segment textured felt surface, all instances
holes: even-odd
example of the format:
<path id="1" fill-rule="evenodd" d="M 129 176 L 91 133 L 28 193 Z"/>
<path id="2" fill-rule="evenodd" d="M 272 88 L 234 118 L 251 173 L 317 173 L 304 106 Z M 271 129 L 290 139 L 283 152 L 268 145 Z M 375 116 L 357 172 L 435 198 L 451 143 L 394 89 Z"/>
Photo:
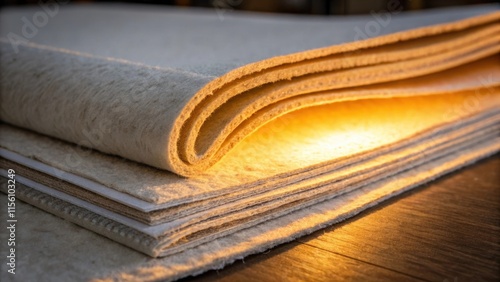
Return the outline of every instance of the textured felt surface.
<path id="1" fill-rule="evenodd" d="M 134 281 L 154 281 L 161 280 L 168 281 L 185 276 L 200 273 L 209 269 L 216 269 L 252 253 L 263 251 L 277 244 L 289 241 L 294 237 L 310 233 L 324 226 L 340 221 L 401 192 L 468 163 L 475 159 L 489 155 L 498 148 L 498 140 L 490 140 L 490 145 L 485 146 L 474 155 L 463 152 L 456 155 L 451 155 L 436 164 L 435 168 L 425 167 L 409 171 L 401 177 L 388 179 L 384 182 L 374 184 L 359 190 L 349 196 L 328 201 L 309 209 L 304 209 L 299 212 L 239 233 L 216 240 L 181 254 L 161 259 L 153 259 L 110 241 L 95 234 L 52 216 L 23 203 L 18 204 L 18 219 L 24 223 L 18 231 L 20 244 L 18 248 L 19 252 L 34 254 L 18 256 L 18 267 L 31 270 L 19 272 L 16 276 L 7 276 L 8 281 L 40 280 L 45 281 L 65 281 L 69 280 L 84 281 L 97 278 L 111 281 L 115 279 Z M 89 220 L 99 220 L 99 218 L 77 208 L 69 208 L 66 204 L 67 210 L 74 210 L 74 214 L 88 215 Z M 51 202 L 50 197 L 41 197 L 46 204 Z M 449 161 L 459 156 L 462 161 Z M 2 256 L 6 251 L 5 246 L 1 246 Z M 5 200 L 6 196 L 0 195 L 0 199 Z M 304 229 L 305 225 L 315 227 Z M 2 239 L 8 234 L 1 233 Z M 40 244 L 40 239 L 46 243 Z M 3 272 L 6 265 L 2 265 Z"/>
<path id="2" fill-rule="evenodd" d="M 193 178 L 184 178 L 139 164 L 93 151 L 81 150 L 71 144 L 4 126 L 0 141 L 3 147 L 69 172 L 73 172 L 104 185 L 150 202 L 178 204 L 183 202 L 229 194 L 238 191 L 251 192 L 251 188 L 277 187 L 275 183 L 261 180 L 274 177 L 280 180 L 280 173 L 293 171 L 307 165 L 312 166 L 327 161 L 333 163 L 352 154 L 371 150 L 407 138 L 420 131 L 482 111 L 499 104 L 499 99 L 490 90 L 486 90 L 451 94 L 437 97 L 424 96 L 407 99 L 403 98 L 395 100 L 370 100 L 328 105 L 319 108 L 305 109 L 275 120 L 244 141 L 213 169 Z M 259 152 L 270 151 L 264 159 Z"/>
<path id="3" fill-rule="evenodd" d="M 462 109 L 463 103 L 457 103 L 455 109 L 452 103 L 445 103 L 446 108 L 463 116 L 460 126 L 452 124 L 447 129 L 433 130 L 435 134 L 410 137 L 414 144 L 405 149 L 385 153 L 376 158 L 369 158 L 365 163 L 359 162 L 346 167 L 336 166 L 311 179 L 276 187 L 266 193 L 254 193 L 253 197 L 235 198 L 218 198 L 209 203 L 193 203 L 190 207 L 205 207 L 194 214 L 182 214 L 165 215 L 168 223 L 152 227 L 138 227 L 119 221 L 149 235 L 157 237 L 159 243 L 150 246 L 155 255 L 172 253 L 197 244 L 242 228 L 248 227 L 318 202 L 361 187 L 381 178 L 394 176 L 405 170 L 435 158 L 462 150 L 482 140 L 496 137 L 498 130 L 498 110 L 487 111 L 482 115 L 466 118 L 462 115 L 468 112 Z M 397 107 L 388 110 L 386 101 L 383 108 L 380 104 L 371 105 L 370 112 L 376 110 L 392 115 L 399 113 L 400 118 L 399 122 L 404 125 L 412 124 L 415 130 L 428 127 L 421 115 L 413 113 L 401 103 L 396 103 Z M 392 118 L 379 113 L 372 118 L 362 119 L 373 122 L 373 126 L 365 127 L 375 131 L 373 135 L 367 133 L 362 143 L 388 133 L 382 120 L 388 121 Z M 426 111 L 427 121 L 438 121 L 445 111 L 441 110 Z M 33 148 L 40 144 L 39 140 L 25 137 L 23 144 L 28 148 Z M 334 130 L 327 131 L 308 126 L 311 132 L 326 132 L 333 135 Z M 406 98 L 405 101 L 414 106 L 418 99 Z M 478 102 L 485 101 L 490 107 L 496 100 L 485 99 Z M 433 105 L 440 109 L 437 99 L 433 97 Z M 405 111 L 414 120 L 402 118 Z M 302 146 L 308 156 L 314 155 L 307 151 L 308 147 Z M 350 124 L 348 132 L 357 132 Z M 364 103 L 353 103 L 357 106 L 365 108 Z M 4 128 L 5 132 L 16 132 L 16 130 Z M 116 218 L 108 214 L 98 211 L 101 215 Z M 55 155 L 59 151 L 55 150 L 47 150 Z M 325 185 L 335 183 L 335 189 Z M 341 134 L 341 139 L 345 141 L 347 135 Z M 195 235 L 200 231 L 204 231 L 203 236 Z M 316 111 L 316 117 L 325 118 Z M 228 225 L 233 220 L 239 220 L 239 222 Z M 326 123 L 331 126 L 337 127 L 339 125 Z M 350 107 L 351 113 L 355 113 L 354 109 Z M 40 159 L 40 155 L 31 156 Z M 311 145 L 308 149 L 316 149 Z M 425 97 L 419 100 L 426 101 Z M 324 126 L 325 123 L 316 123 Z M 187 242 L 184 237 L 190 238 Z M 399 123 L 392 122 L 395 126 Z M 303 136 L 315 136 L 313 134 Z M 458 98 L 456 93 L 453 97 Z M 106 207 L 106 203 L 101 203 Z"/>
<path id="4" fill-rule="evenodd" d="M 245 13 L 234 11 L 225 14 L 222 21 L 214 9 L 192 9 L 157 7 L 137 5 L 133 7 L 119 4 L 98 4 L 94 5 L 62 5 L 58 13 L 28 41 L 87 53 L 98 56 L 118 58 L 150 65 L 183 70 L 211 77 L 217 77 L 246 64 L 273 57 L 311 49 L 334 45 L 411 29 L 418 27 L 450 22 L 486 13 L 499 8 L 495 5 L 470 7 L 449 8 L 444 11 L 439 9 L 430 11 L 405 13 L 404 17 L 397 13 L 391 14 L 390 23 L 381 27 L 379 33 L 373 34 L 364 30 L 367 23 L 377 19 L 370 15 L 339 18 L 318 16 L 270 15 L 262 13 Z M 6 7 L 1 11 L 0 37 L 6 37 L 10 31 L 22 36 L 23 16 L 30 20 L 40 8 L 36 6 L 31 8 Z M 356 28 L 360 29 L 365 35 L 357 36 Z M 380 15 L 384 20 L 388 15 Z M 79 32 L 73 32 L 77 28 Z"/>
<path id="5" fill-rule="evenodd" d="M 131 280 L 173 279 L 220 267 L 246 255 L 258 252 L 344 219 L 408 189 L 499 151 L 500 113 L 500 44 L 500 13 L 495 5 L 445 9 L 414 13 L 343 17 L 313 17 L 277 16 L 234 12 L 221 19 L 214 11 L 118 5 L 65 6 L 27 42 L 12 42 L 12 33 L 22 33 L 23 20 L 37 11 L 33 8 L 11 8 L 2 10 L 0 34 L 1 83 L 0 130 L 0 174 L 13 165 L 19 173 L 18 198 L 38 207 L 158 259 L 147 259 L 142 255 L 126 257 L 129 250 L 121 247 L 111 250 L 119 256 L 120 270 L 113 262 L 100 265 L 91 273 L 80 265 L 81 257 L 75 254 L 69 264 L 74 273 L 50 274 L 57 280 L 69 279 L 75 273 L 84 277 Z M 380 31 L 365 38 L 357 32 L 374 24 L 380 24 Z M 98 261 L 107 259 L 108 251 L 99 253 Z M 62 241 L 60 248 L 71 248 L 71 242 Z"/>
<path id="6" fill-rule="evenodd" d="M 221 29 L 209 23 L 216 20 L 215 15 L 204 17 L 195 12 L 181 18 L 186 24 L 169 25 L 169 15 L 177 20 L 176 10 L 163 9 L 165 14 L 151 14 L 145 23 L 125 32 L 104 24 L 97 33 L 87 22 L 98 23 L 105 17 L 120 25 L 128 17 L 141 18 L 141 13 L 124 8 L 117 17 L 115 11 L 82 6 L 78 7 L 60 7 L 57 17 L 38 32 L 29 43 L 13 42 L 9 35 L 23 30 L 20 11 L 6 10 L 3 24 L 6 28 L 1 44 L 3 73 L 2 92 L 3 107 L 0 118 L 6 122 L 84 146 L 187 176 L 197 175 L 211 167 L 246 136 L 266 122 L 293 109 L 321 103 L 339 101 L 338 96 L 329 95 L 313 98 L 306 96 L 321 92 L 395 81 L 439 72 L 491 56 L 498 52 L 498 13 L 495 6 L 482 6 L 405 15 L 400 23 L 399 15 L 387 14 L 387 27 L 373 39 L 352 37 L 361 21 L 368 25 L 370 19 L 353 17 L 337 24 L 337 20 L 313 18 L 309 21 L 318 30 L 332 32 L 332 34 L 308 33 L 307 19 L 294 19 L 298 23 L 290 25 L 291 18 L 263 20 L 261 15 L 235 17 L 234 22 Z M 191 65 L 191 60 L 179 55 L 160 64 L 116 52 L 116 56 L 98 53 L 116 49 L 105 45 L 110 39 L 125 47 L 118 50 L 167 60 L 186 45 L 198 46 L 194 50 L 182 49 L 190 58 L 207 54 L 200 49 L 237 40 L 228 29 L 238 28 L 246 36 L 263 33 L 259 25 L 248 24 L 248 18 L 269 26 L 269 30 L 281 27 L 280 34 L 303 33 L 302 44 L 291 44 L 278 36 L 273 36 L 273 46 L 295 46 L 294 54 L 282 47 L 282 53 L 272 52 L 273 48 L 268 48 L 265 35 L 254 35 L 253 40 L 261 45 L 250 52 L 236 52 L 244 61 L 216 74 L 220 77 L 202 75 L 189 69 L 176 68 L 179 60 Z M 156 29 L 168 25 L 171 35 L 167 31 L 164 38 L 188 36 L 190 43 L 178 41 L 169 49 L 160 44 L 147 44 L 151 50 L 136 47 L 128 42 L 135 39 L 130 34 L 148 33 L 151 38 L 157 37 Z M 227 56 L 212 57 L 211 65 L 224 64 Z M 109 36 L 109 40 L 90 40 L 84 36 Z M 210 44 L 196 35 L 206 33 L 212 38 Z M 359 100 L 363 95 L 343 94 Z M 439 20 L 443 24 L 422 28 Z M 31 10 L 22 8 L 21 13 L 29 14 Z M 161 26 L 150 20 L 165 21 Z M 69 34 L 82 36 L 78 41 Z M 432 13 L 441 13 L 438 17 L 431 17 Z M 25 76 L 26 71 L 37 75 Z M 398 32 L 412 27 L 412 31 Z M 228 38 L 219 38 L 218 33 Z"/>

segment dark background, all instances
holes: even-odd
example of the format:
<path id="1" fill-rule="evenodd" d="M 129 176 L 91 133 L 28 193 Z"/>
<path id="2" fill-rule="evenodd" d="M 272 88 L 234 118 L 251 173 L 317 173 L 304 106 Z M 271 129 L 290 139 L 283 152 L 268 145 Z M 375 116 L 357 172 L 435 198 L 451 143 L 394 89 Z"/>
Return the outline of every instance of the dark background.
<path id="1" fill-rule="evenodd" d="M 256 11 L 265 12 L 290 13 L 315 14 L 361 14 L 376 11 L 387 10 L 387 3 L 393 1 L 397 1 L 401 3 L 405 10 L 414 10 L 449 6 L 466 5 L 499 2 L 492 0 L 390 0 L 276 0 L 272 1 L 268 0 L 119 0 L 74 0 L 73 3 L 110 2 L 117 2 L 185 6 L 212 7 L 213 8 Z M 1 0 L 2 6 L 19 5 L 30 5 L 57 0 Z"/>

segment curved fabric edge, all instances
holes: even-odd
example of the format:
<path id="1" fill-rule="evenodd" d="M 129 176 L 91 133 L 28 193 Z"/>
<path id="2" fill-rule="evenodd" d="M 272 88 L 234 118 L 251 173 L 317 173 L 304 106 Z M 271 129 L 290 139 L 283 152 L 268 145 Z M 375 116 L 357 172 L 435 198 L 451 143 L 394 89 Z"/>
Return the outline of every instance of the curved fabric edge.
<path id="1" fill-rule="evenodd" d="M 362 41 L 327 47 L 268 59 L 238 68 L 218 78 L 210 77 L 175 69 L 162 68 L 111 58 L 106 58 L 30 43 L 18 43 L 19 52 L 13 52 L 7 40 L 0 40 L 2 69 L 0 119 L 8 123 L 77 144 L 84 148 L 94 148 L 102 152 L 119 156 L 185 176 L 192 176 L 204 171 L 216 163 L 243 138 L 274 118 L 300 108 L 350 99 L 374 98 L 377 93 L 361 94 L 356 87 L 384 83 L 390 83 L 444 71 L 496 55 L 500 50 L 499 11 L 455 22 L 401 32 Z M 218 121 L 214 124 L 217 131 L 205 129 L 206 121 L 224 111 L 235 100 L 250 93 L 260 99 L 252 100 L 232 115 L 228 124 Z M 433 94 L 416 91 L 405 95 L 426 95 Z M 389 91 L 388 97 L 396 97 L 404 94 Z M 500 83 L 492 81 L 478 87 L 487 87 Z M 431 48 L 426 44 L 435 40 L 440 43 Z M 199 138 L 207 138 L 208 142 L 199 142 Z M 397 49 L 408 44 L 404 51 Z M 465 87 L 456 91 L 472 89 Z M 411 64 L 412 71 L 406 71 Z M 391 52 L 385 54 L 388 47 Z M 386 73 L 379 74 L 385 68 Z M 457 35 L 465 35 L 457 39 Z"/>
<path id="2" fill-rule="evenodd" d="M 188 102 L 175 122 L 166 149 L 168 157 L 165 165 L 169 170 L 184 176 L 191 176 L 200 173 L 214 165 L 246 135 L 250 134 L 269 120 L 297 109 L 322 103 L 331 103 L 342 100 L 332 96 L 313 101 L 307 96 L 319 92 L 345 88 L 350 90 L 354 87 L 401 80 L 436 73 L 496 55 L 500 50 L 498 46 L 500 39 L 499 26 L 500 12 L 494 12 L 489 14 L 455 22 L 406 31 L 357 42 L 317 49 L 269 59 L 244 66 L 215 79 L 206 85 Z M 389 45 L 400 46 L 408 41 L 428 40 L 451 33 L 462 33 L 469 29 L 474 29 L 467 38 L 461 38 L 454 43 L 449 43 L 445 40 L 437 54 L 428 55 L 431 48 L 425 44 L 420 44 L 420 53 L 415 56 L 415 50 L 411 53 L 399 52 L 399 57 L 384 60 L 378 55 L 368 54 L 362 62 L 352 59 L 351 55 L 359 57 L 373 49 L 383 48 Z M 217 110 L 231 104 L 234 99 L 253 91 L 260 103 L 247 102 L 247 112 L 239 112 L 229 118 L 236 120 L 233 124 L 221 129 L 219 123 L 212 127 L 220 131 L 210 131 L 215 138 L 199 152 L 199 138 L 204 138 L 204 132 L 200 132 L 206 121 L 214 117 Z M 265 114 L 265 108 L 293 97 L 304 97 L 304 100 L 293 105 L 289 104 L 262 119 L 256 113 Z M 339 76 L 338 72 L 346 72 L 343 76 L 348 82 L 355 73 L 363 78 L 339 88 L 339 80 L 331 79 Z M 328 61 L 333 55 L 338 57 L 337 62 L 345 62 L 344 67 L 337 64 L 324 65 L 324 61 Z M 389 69 L 389 74 L 379 75 L 379 79 L 370 77 L 370 73 L 377 73 L 384 68 Z M 286 93 L 280 97 L 271 98 L 276 92 Z M 369 96 L 354 96 L 350 99 L 363 99 Z M 410 64 L 414 64 L 414 70 L 405 71 Z M 284 88 L 273 91 L 278 86 L 281 82 Z M 386 97 L 399 97 L 395 92 Z M 500 83 L 495 81 L 492 85 L 482 85 L 488 87 Z M 307 68 L 308 61 L 314 66 Z M 364 71 L 368 74 L 364 76 L 359 74 Z M 243 123 L 247 124 L 241 129 Z"/>

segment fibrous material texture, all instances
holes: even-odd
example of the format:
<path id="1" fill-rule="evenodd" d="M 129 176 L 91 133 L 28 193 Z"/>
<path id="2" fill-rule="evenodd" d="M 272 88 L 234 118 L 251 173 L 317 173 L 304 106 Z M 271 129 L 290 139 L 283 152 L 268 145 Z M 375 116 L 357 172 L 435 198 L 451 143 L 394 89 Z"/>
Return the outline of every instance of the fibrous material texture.
<path id="1" fill-rule="evenodd" d="M 269 15 L 233 12 L 221 16 L 211 10 L 163 8 L 117 5 L 60 6 L 42 27 L 33 25 L 32 36 L 26 39 L 27 23 L 38 10 L 34 8 L 12 8 L 1 11 L 0 46 L 1 50 L 0 167 L 4 176 L 9 168 L 18 173 L 18 198 L 153 257 L 162 257 L 149 262 L 133 264 L 119 270 L 99 271 L 100 278 L 147 279 L 173 279 L 219 267 L 238 259 L 348 218 L 384 200 L 500 150 L 500 14 L 495 5 L 401 13 L 395 9 L 366 16 L 336 17 Z"/>

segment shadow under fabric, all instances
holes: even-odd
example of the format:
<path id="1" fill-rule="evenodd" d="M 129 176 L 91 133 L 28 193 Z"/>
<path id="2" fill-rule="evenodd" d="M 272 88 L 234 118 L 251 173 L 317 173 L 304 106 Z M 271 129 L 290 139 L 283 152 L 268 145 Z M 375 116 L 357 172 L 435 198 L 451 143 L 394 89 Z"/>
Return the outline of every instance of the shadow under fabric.
<path id="1" fill-rule="evenodd" d="M 163 257 L 116 270 L 99 270 L 99 277 L 143 280 L 174 279 L 213 269 L 355 215 L 384 200 L 497 152 L 500 148 L 500 13 L 495 5 L 385 15 L 387 22 L 376 36 L 360 40 L 358 32 L 374 19 L 367 15 L 338 18 L 228 13 L 222 22 L 214 11 L 118 5 L 61 6 L 59 13 L 30 40 L 13 40 L 12 34 L 22 34 L 22 17 L 36 13 L 35 8 L 11 8 L 2 10 L 0 37 L 1 59 L 0 166 L 3 177 L 8 169 L 15 169 L 19 184 L 15 195 L 22 200 L 153 257 Z"/>

